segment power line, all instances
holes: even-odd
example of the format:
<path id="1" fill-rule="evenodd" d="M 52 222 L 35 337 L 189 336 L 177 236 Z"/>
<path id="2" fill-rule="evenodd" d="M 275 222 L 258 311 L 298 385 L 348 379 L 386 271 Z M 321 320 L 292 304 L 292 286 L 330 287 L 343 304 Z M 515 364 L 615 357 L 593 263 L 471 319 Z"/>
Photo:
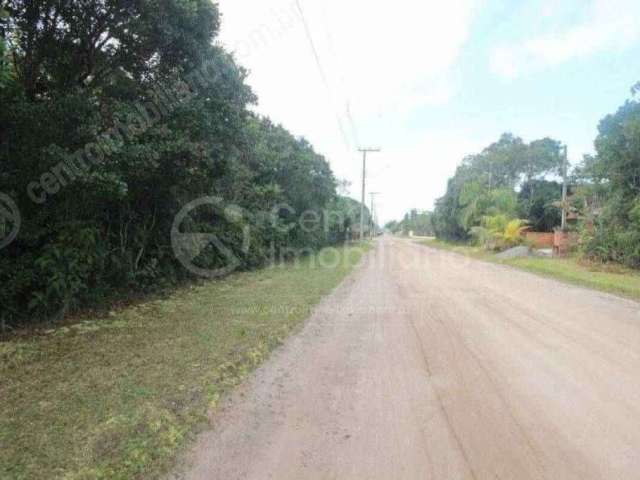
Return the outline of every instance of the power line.
<path id="1" fill-rule="evenodd" d="M 301 17 L 307 39 L 311 48 L 313 56 L 323 83 L 329 94 L 330 98 L 333 103 L 333 94 L 327 76 L 321 63 L 319 54 L 312 36 L 310 28 L 299 0 L 295 0 L 297 8 Z M 348 149 L 350 149 L 349 141 L 339 114 L 334 111 L 336 118 L 342 137 L 343 141 Z"/>
<path id="2" fill-rule="evenodd" d="M 336 53 L 335 43 L 327 21 L 327 16 L 326 3 L 322 2 L 322 9 L 323 15 L 321 24 L 323 28 L 328 44 L 328 50 L 333 60 L 334 64 L 340 68 L 340 73 L 339 78 L 342 89 L 342 93 L 345 97 L 345 109 L 347 120 L 349 124 L 352 136 L 355 141 L 355 147 L 360 145 L 357 127 L 352 115 L 351 108 L 351 102 L 349 92 L 346 86 L 345 76 L 343 68 L 343 64 Z"/>
<path id="3" fill-rule="evenodd" d="M 349 101 L 347 98 L 346 109 L 347 118 L 351 128 L 352 134 L 355 140 L 356 144 L 356 146 L 359 146 L 358 129 L 357 131 L 356 125 L 352 117 L 351 110 L 350 99 Z"/>

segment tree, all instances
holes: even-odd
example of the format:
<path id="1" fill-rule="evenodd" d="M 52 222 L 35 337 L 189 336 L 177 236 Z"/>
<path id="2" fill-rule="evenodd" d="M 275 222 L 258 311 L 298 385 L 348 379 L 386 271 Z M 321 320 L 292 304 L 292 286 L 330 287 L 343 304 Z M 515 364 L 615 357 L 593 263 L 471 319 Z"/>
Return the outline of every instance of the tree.
<path id="1" fill-rule="evenodd" d="M 400 233 L 404 235 L 408 235 L 411 233 L 418 236 L 432 236 L 434 233 L 434 229 L 432 221 L 432 212 L 428 211 L 420 211 L 416 209 L 412 209 L 404 215 L 403 220 L 390 222 L 386 224 L 385 228 L 395 233 Z"/>
<path id="2" fill-rule="evenodd" d="M 521 138 L 515 136 L 510 133 L 504 133 L 497 142 L 484 149 L 481 155 L 474 159 L 474 167 L 487 179 L 488 189 L 504 187 L 514 187 L 518 181 L 523 169 L 523 162 L 527 155 L 527 145 L 523 142 Z"/>
<path id="3" fill-rule="evenodd" d="M 630 99 L 615 114 L 607 115 L 600 123 L 595 144 L 597 154 L 593 157 L 586 157 L 580 169 L 581 176 L 598 187 L 606 199 L 602 212 L 596 219 L 593 231 L 585 231 L 585 250 L 588 255 L 606 261 L 618 261 L 635 268 L 640 268 L 640 195 L 640 102 Z"/>
<path id="4" fill-rule="evenodd" d="M 526 164 L 524 168 L 526 181 L 530 182 L 539 177 L 551 174 L 561 175 L 563 163 L 562 144 L 558 141 L 547 137 L 542 139 L 533 141 L 528 145 L 527 152 L 525 159 Z"/>
<path id="5" fill-rule="evenodd" d="M 401 230 L 400 224 L 397 220 L 393 220 L 388 222 L 383 226 L 385 230 L 395 234 L 396 233 L 400 233 L 402 229 Z"/>
<path id="6" fill-rule="evenodd" d="M 478 244 L 490 250 L 501 250 L 512 247 L 523 242 L 522 232 L 526 227 L 526 222 L 520 219 L 513 219 L 504 214 L 497 214 L 484 217 L 481 226 L 473 227 L 472 233 Z"/>
<path id="7" fill-rule="evenodd" d="M 551 232 L 560 225 L 561 219 L 561 210 L 553 204 L 560 201 L 562 196 L 562 185 L 557 182 L 542 180 L 531 180 L 523 184 L 518 195 L 518 209 L 520 217 L 527 220 L 528 224 L 534 231 L 545 232 Z"/>
<path id="8" fill-rule="evenodd" d="M 11 77 L 11 69 L 9 64 L 9 60 L 7 55 L 6 46 L 4 39 L 0 38 L 0 89 L 5 88 L 7 85 Z"/>
<path id="9" fill-rule="evenodd" d="M 322 212 L 335 200 L 336 181 L 326 160 L 306 141 L 248 111 L 257 100 L 245 82 L 247 72 L 215 41 L 221 21 L 216 4 L 207 0 L 66 0 L 5 0 L 6 15 L 0 17 L 0 30 L 11 60 L 0 63 L 0 86 L 11 80 L 0 92 L 0 190 L 16 200 L 24 220 L 18 239 L 0 252 L 0 281 L 9 287 L 0 291 L 0 321 L 19 324 L 38 318 L 57 319 L 70 309 L 100 304 L 126 292 L 144 292 L 190 279 L 190 275 L 178 262 L 171 249 L 171 230 L 174 217 L 186 203 L 203 196 L 217 196 L 249 213 L 241 222 L 251 222 L 252 243 L 244 249 L 240 230 L 213 209 L 204 209 L 191 220 L 193 231 L 215 233 L 240 259 L 242 269 L 268 262 L 271 248 L 301 247 L 318 248 L 332 237 L 322 228 L 307 230 L 291 220 L 292 229 L 277 228 L 307 210 Z M 197 259 L 198 265 L 215 267 L 225 260 L 219 251 L 209 247 Z M 261 221 L 280 202 L 294 209 L 279 209 L 277 222 Z"/>
<path id="10" fill-rule="evenodd" d="M 503 215 L 513 219 L 519 215 L 518 196 L 515 190 L 524 178 L 526 187 L 526 191 L 529 196 L 529 203 L 533 202 L 533 198 L 536 184 L 534 180 L 557 171 L 562 162 L 560 152 L 561 142 L 546 138 L 526 144 L 522 139 L 506 132 L 498 141 L 485 148 L 481 153 L 466 157 L 449 181 L 445 195 L 436 202 L 433 224 L 438 237 L 454 240 L 468 240 L 474 228 L 482 225 L 484 218 L 488 216 Z"/>
<path id="11" fill-rule="evenodd" d="M 354 234 L 360 228 L 361 202 L 342 195 L 338 195 L 333 202 L 329 204 L 327 215 L 329 240 L 330 243 L 342 243 L 352 239 Z M 370 213 L 368 208 L 365 204 L 365 225 L 370 225 Z"/>

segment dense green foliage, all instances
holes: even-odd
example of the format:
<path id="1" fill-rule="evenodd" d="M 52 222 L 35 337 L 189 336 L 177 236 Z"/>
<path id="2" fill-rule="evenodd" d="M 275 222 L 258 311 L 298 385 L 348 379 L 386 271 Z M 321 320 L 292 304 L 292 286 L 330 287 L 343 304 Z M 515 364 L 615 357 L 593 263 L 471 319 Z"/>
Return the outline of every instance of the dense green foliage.
<path id="1" fill-rule="evenodd" d="M 552 228 L 555 217 L 551 205 L 554 200 L 559 200 L 561 191 L 551 192 L 555 184 L 538 179 L 549 174 L 558 173 L 562 164 L 561 146 L 559 142 L 547 138 L 526 144 L 521 139 L 510 134 L 504 134 L 498 141 L 485 149 L 480 154 L 468 156 L 457 169 L 454 177 L 449 180 L 445 195 L 437 201 L 433 219 L 434 228 L 438 237 L 449 240 L 462 241 L 470 239 L 473 233 L 480 234 L 479 227 L 485 228 L 489 217 L 505 218 L 507 222 L 522 216 L 530 225 L 548 230 Z M 520 186 L 520 192 L 515 191 Z"/>
<path id="2" fill-rule="evenodd" d="M 518 200 L 519 218 L 527 219 L 529 227 L 533 230 L 540 232 L 551 232 L 561 224 L 561 210 L 556 204 L 561 200 L 562 186 L 559 182 L 544 180 L 532 180 L 523 184 L 518 195 Z"/>
<path id="3" fill-rule="evenodd" d="M 559 174 L 562 163 L 561 146 L 559 142 L 547 138 L 527 144 L 507 133 L 497 142 L 478 154 L 465 158 L 449 182 L 446 194 L 437 201 L 433 221 L 437 237 L 447 240 L 464 241 L 474 238 L 479 243 L 494 249 L 514 243 L 513 234 L 521 228 L 524 220 L 529 228 L 538 231 L 549 232 L 560 225 L 561 208 L 566 208 L 571 217 L 570 228 L 581 233 L 580 248 L 587 257 L 600 261 L 621 263 L 633 268 L 640 268 L 640 100 L 629 100 L 614 114 L 606 116 L 600 123 L 598 136 L 595 141 L 596 155 L 585 155 L 583 162 L 574 170 L 569 187 L 567 204 L 561 204 L 561 183 L 545 179 L 550 174 Z M 632 95 L 640 94 L 640 82 L 632 88 Z"/>
<path id="4" fill-rule="evenodd" d="M 588 185 L 593 197 L 604 199 L 599 202 L 585 202 L 600 206 L 593 219 L 593 227 L 587 226 L 583 232 L 584 248 L 587 255 L 600 260 L 619 262 L 634 268 L 640 268 L 640 101 L 627 101 L 615 114 L 606 116 L 599 125 L 599 134 L 595 142 L 596 156 L 586 157 L 580 169 L 580 173 L 584 182 Z"/>
<path id="5" fill-rule="evenodd" d="M 0 252 L 0 324 L 60 318 L 71 308 L 94 305 L 120 292 L 144 291 L 174 284 L 189 277 L 172 252 L 170 233 L 175 214 L 187 203 L 202 196 L 214 196 L 238 207 L 241 214 L 233 221 L 213 207 L 199 209 L 185 228 L 195 232 L 213 232 L 240 258 L 242 268 L 260 265 L 285 248 L 315 248 L 343 237 L 340 220 L 329 228 L 320 228 L 325 210 L 336 204 L 335 180 L 326 160 L 307 143 L 247 109 L 257 100 L 245 82 L 246 72 L 214 41 L 219 29 L 218 7 L 208 0 L 84 1 L 8 0 L 0 24 L 5 47 L 0 68 L 0 191 L 15 199 L 23 218 L 19 238 Z M 224 262 L 218 250 L 210 245 L 197 259 L 198 265 L 213 268 Z M 321 216 L 314 229 L 297 219 L 307 209 Z M 241 239 L 247 225 L 252 235 L 248 248 Z"/>
<path id="6" fill-rule="evenodd" d="M 471 233 L 478 245 L 490 250 L 501 250 L 515 246 L 523 242 L 522 231 L 526 226 L 526 222 L 520 219 L 512 219 L 503 213 L 499 213 L 494 215 L 484 217 L 480 226 L 472 227 Z"/>

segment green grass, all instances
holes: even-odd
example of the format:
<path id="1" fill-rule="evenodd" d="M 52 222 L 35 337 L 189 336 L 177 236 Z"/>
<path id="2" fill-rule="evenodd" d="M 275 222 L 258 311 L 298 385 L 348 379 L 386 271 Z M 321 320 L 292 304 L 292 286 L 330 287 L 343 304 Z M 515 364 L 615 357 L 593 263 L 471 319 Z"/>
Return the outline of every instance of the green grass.
<path id="1" fill-rule="evenodd" d="M 584 262 L 577 257 L 561 258 L 542 258 L 538 257 L 520 258 L 508 260 L 498 260 L 493 254 L 477 247 L 434 240 L 419 242 L 431 247 L 455 252 L 478 259 L 507 265 L 527 271 L 573 284 L 630 298 L 640 300 L 640 273 L 625 268 L 621 266 L 606 265 Z"/>
<path id="2" fill-rule="evenodd" d="M 208 413 L 215 408 L 221 397 L 250 373 L 295 329 L 300 325 L 320 299 L 334 289 L 360 259 L 367 246 L 341 249 L 344 260 L 337 266 L 321 266 L 317 256 L 306 258 L 298 263 L 235 275 L 220 281 L 213 281 L 178 291 L 168 298 L 130 307 L 103 320 L 89 319 L 80 323 L 50 331 L 45 335 L 0 344 L 0 479 L 112 479 L 157 478 L 170 469 L 177 456 L 197 430 L 206 425 Z"/>
<path id="3" fill-rule="evenodd" d="M 573 284 L 640 300 L 640 274 L 620 267 L 615 269 L 617 271 L 607 271 L 606 266 L 594 264 L 583 264 L 576 258 L 520 258 L 504 262 L 512 266 L 535 273 L 554 278 Z"/>

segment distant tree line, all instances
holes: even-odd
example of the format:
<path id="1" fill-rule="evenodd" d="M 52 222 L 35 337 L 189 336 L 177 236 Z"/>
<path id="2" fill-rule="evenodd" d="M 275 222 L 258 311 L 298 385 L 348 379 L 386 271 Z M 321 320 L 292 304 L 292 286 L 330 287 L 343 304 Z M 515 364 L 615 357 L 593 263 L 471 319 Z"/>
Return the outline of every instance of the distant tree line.
<path id="1" fill-rule="evenodd" d="M 191 277 L 172 252 L 170 234 L 174 218 L 184 205 L 201 196 L 215 196 L 248 212 L 276 212 L 266 221 L 251 223 L 251 241 L 246 249 L 243 243 L 244 216 L 233 222 L 212 207 L 197 210 L 187 226 L 193 232 L 214 233 L 241 261 L 241 268 L 257 267 L 269 259 L 269 249 L 314 248 L 345 240 L 348 227 L 358 222 L 359 208 L 336 194 L 336 181 L 327 161 L 308 142 L 248 110 L 258 100 L 246 83 L 247 72 L 215 41 L 221 24 L 217 4 L 208 0 L 165 0 L 129 1 L 105 0 L 8 0 L 2 3 L 0 22 L 0 191 L 16 201 L 23 219 L 19 237 L 0 252 L 0 323 L 5 326 L 62 318 L 69 310 L 96 306 L 124 293 L 146 292 L 172 286 Z M 196 260 L 200 266 L 213 268 L 225 261 L 218 250 L 209 246 Z M 309 210 L 319 213 L 321 228 L 306 228 L 297 216 Z M 325 215 L 331 209 L 345 209 L 345 217 Z"/>
<path id="2" fill-rule="evenodd" d="M 385 225 L 385 229 L 395 234 L 408 235 L 412 234 L 418 236 L 430 236 L 434 235 L 434 230 L 432 222 L 432 213 L 428 211 L 419 211 L 413 208 L 410 212 L 406 213 L 401 221 L 390 221 Z"/>
<path id="3" fill-rule="evenodd" d="M 586 157 L 574 173 L 574 182 L 579 187 L 573 207 L 584 213 L 585 225 L 581 230 L 583 249 L 587 256 L 606 262 L 612 261 L 624 264 L 633 268 L 640 268 L 640 102 L 632 98 L 619 108 L 616 113 L 606 116 L 599 124 L 599 133 L 595 141 L 596 155 Z M 640 92 L 640 83 L 631 90 L 634 97 Z"/>
<path id="4" fill-rule="evenodd" d="M 484 149 L 481 153 L 466 157 L 448 182 L 446 194 L 437 200 L 433 221 L 437 237 L 457 241 L 469 241 L 478 228 L 503 218 L 511 220 L 521 218 L 542 231 L 550 231 L 559 217 L 559 211 L 551 205 L 561 198 L 561 184 L 544 180 L 547 175 L 560 173 L 563 161 L 561 143 L 548 137 L 526 144 L 522 139 L 511 134 L 504 134 L 498 141 Z"/>
<path id="5" fill-rule="evenodd" d="M 640 83 L 632 89 L 632 96 L 615 114 L 607 115 L 599 124 L 599 133 L 595 141 L 595 155 L 587 155 L 569 176 L 569 195 L 566 206 L 562 204 L 562 186 L 560 182 L 563 160 L 563 150 L 560 141 L 548 138 L 526 143 L 520 138 L 508 133 L 478 154 L 466 157 L 448 182 L 445 195 L 437 200 L 432 220 L 435 232 L 439 238 L 456 241 L 476 241 L 495 249 L 512 245 L 523 227 L 548 233 L 559 227 L 562 208 L 566 208 L 572 220 L 569 228 L 580 234 L 580 250 L 586 257 L 597 260 L 618 262 L 634 268 L 640 268 L 640 102 L 635 98 L 640 91 Z"/>

